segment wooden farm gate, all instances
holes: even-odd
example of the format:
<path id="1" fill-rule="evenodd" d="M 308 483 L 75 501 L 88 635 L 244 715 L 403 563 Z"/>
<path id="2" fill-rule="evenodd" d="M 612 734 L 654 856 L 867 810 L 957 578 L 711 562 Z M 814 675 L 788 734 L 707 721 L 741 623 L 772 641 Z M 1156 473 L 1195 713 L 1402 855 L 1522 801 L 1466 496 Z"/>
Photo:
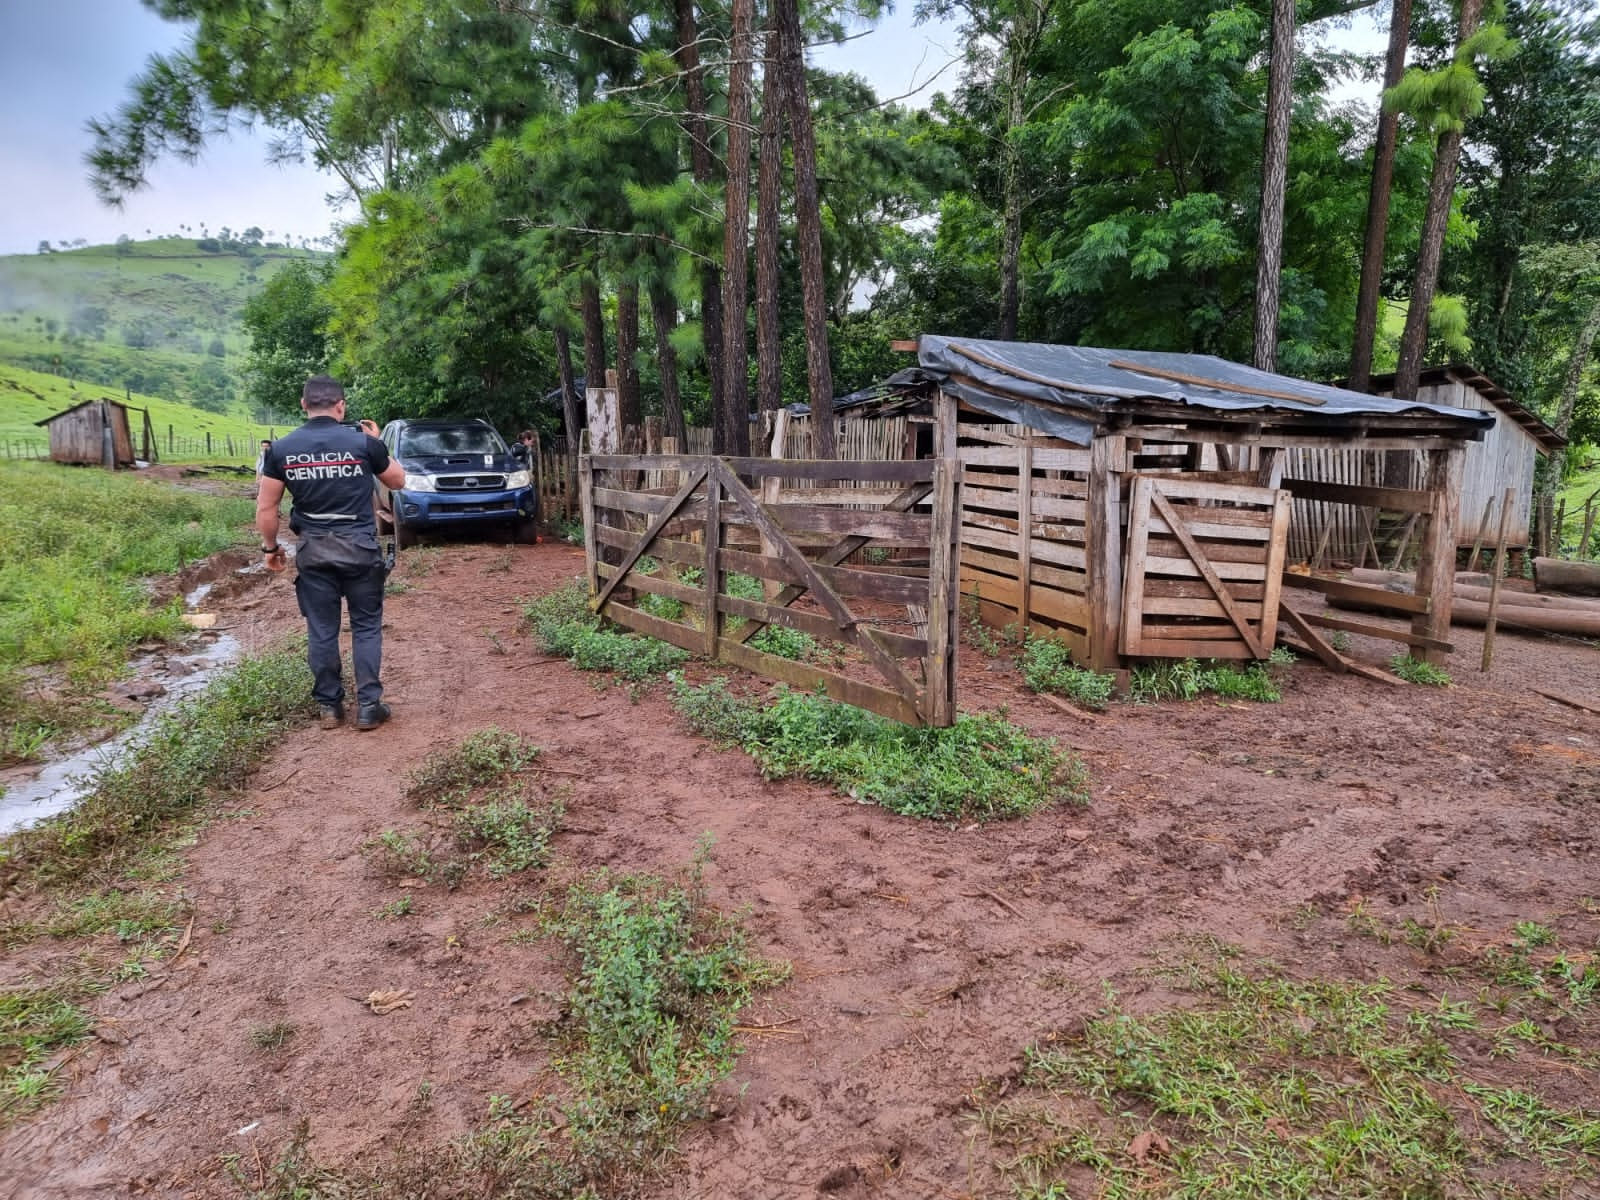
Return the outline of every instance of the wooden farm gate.
<path id="1" fill-rule="evenodd" d="M 581 455 L 579 473 L 589 588 L 594 609 L 619 624 L 705 656 L 911 724 L 949 725 L 955 717 L 956 587 L 957 549 L 954 534 L 958 465 L 940 460 L 862 462 L 654 455 Z M 800 632 L 812 639 L 801 661 L 762 649 L 759 634 L 770 625 Z M 784 491 L 784 480 L 804 480 L 815 489 Z M 910 550 L 927 566 L 904 564 Z M 897 488 L 885 502 L 884 484 Z"/>
<path id="2" fill-rule="evenodd" d="M 1266 659 L 1275 643 L 1292 496 L 1285 490 L 1138 474 L 1131 483 L 1123 595 L 1122 654 L 1130 656 Z"/>

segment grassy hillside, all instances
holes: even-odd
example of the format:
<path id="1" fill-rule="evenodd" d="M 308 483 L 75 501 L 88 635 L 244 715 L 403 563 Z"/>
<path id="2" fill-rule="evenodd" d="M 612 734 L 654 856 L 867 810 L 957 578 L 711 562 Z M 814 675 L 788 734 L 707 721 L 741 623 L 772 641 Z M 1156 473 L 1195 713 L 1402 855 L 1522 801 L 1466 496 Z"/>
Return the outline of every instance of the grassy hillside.
<path id="1" fill-rule="evenodd" d="M 254 424 L 236 413 L 215 414 L 188 405 L 135 392 L 129 397 L 119 388 L 108 388 L 82 382 L 75 384 L 61 377 L 0 364 L 0 459 L 40 457 L 47 453 L 48 435 L 36 422 L 86 400 L 112 398 L 149 411 L 162 462 L 253 463 L 259 439 L 275 437 L 298 424 L 292 421 L 273 426 Z M 136 453 L 140 452 L 141 415 L 136 412 L 129 413 Z M 211 433 L 213 451 L 205 453 L 205 435 Z M 227 453 L 229 437 L 233 439 L 233 455 Z"/>
<path id="2" fill-rule="evenodd" d="M 1566 556 L 1575 556 L 1583 533 L 1585 502 L 1591 502 L 1600 510 L 1600 459 L 1578 472 L 1559 489 L 1556 500 L 1558 506 L 1565 505 L 1562 540 Z M 1591 534 L 1586 558 L 1600 558 L 1600 516 L 1597 516 Z"/>
<path id="3" fill-rule="evenodd" d="M 0 256 L 0 361 L 78 381 L 186 402 L 221 414 L 238 404 L 238 374 L 248 342 L 240 321 L 245 301 L 290 260 L 316 257 L 318 252 L 252 240 L 165 238 L 28 255 Z"/>

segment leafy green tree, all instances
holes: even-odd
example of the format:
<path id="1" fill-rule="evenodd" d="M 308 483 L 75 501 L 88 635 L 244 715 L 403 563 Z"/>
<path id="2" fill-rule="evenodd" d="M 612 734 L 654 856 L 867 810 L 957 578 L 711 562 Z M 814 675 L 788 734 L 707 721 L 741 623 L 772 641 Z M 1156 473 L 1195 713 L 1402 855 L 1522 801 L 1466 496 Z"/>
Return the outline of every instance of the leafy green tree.
<path id="1" fill-rule="evenodd" d="M 293 259 L 245 303 L 241 320 L 251 340 L 243 368 L 243 393 L 253 410 L 275 413 L 289 420 L 296 416 L 301 388 L 308 377 L 328 371 L 331 361 L 328 344 L 328 328 L 333 310 L 325 294 L 330 266 L 305 259 Z"/>

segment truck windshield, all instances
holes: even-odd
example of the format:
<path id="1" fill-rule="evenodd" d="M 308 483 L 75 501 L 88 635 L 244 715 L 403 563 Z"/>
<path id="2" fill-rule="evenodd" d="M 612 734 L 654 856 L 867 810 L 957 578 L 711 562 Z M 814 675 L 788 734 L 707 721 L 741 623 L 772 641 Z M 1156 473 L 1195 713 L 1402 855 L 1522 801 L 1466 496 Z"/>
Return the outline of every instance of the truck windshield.
<path id="1" fill-rule="evenodd" d="M 460 454 L 505 454 L 507 449 L 495 430 L 479 426 L 437 428 L 413 428 L 402 430 L 396 451 L 399 456 L 427 457 Z"/>

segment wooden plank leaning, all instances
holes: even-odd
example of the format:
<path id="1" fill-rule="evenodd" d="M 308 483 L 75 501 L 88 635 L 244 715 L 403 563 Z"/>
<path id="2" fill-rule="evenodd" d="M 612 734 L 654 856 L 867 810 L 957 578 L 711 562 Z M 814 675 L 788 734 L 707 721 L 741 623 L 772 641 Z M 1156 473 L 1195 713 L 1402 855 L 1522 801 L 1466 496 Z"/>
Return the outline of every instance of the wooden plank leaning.
<path id="1" fill-rule="evenodd" d="M 1238 630 L 1242 639 L 1258 659 L 1267 658 L 1268 650 L 1264 646 L 1264 631 L 1255 631 L 1233 603 L 1233 598 L 1200 548 L 1189 533 L 1182 520 L 1156 486 L 1150 492 L 1151 503 L 1167 522 L 1172 532 L 1182 544 L 1201 576 L 1209 586 L 1231 622 Z"/>

